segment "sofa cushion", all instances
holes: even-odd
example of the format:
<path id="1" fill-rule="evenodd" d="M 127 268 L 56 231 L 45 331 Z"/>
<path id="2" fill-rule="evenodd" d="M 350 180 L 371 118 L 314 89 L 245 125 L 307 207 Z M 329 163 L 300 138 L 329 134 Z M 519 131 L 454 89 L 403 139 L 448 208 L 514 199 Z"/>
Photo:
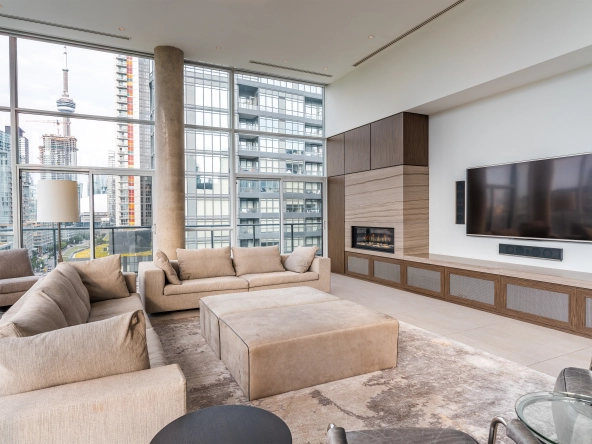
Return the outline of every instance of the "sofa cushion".
<path id="1" fill-rule="evenodd" d="M 28 250 L 23 248 L 24 249 L 13 249 L 2 251 L 0 253 L 0 279 L 8 279 L 27 276 L 33 276 L 34 274 L 28 254 Z"/>
<path id="2" fill-rule="evenodd" d="M 60 308 L 55 301 L 41 290 L 37 290 L 28 296 L 25 302 L 18 312 L 9 318 L 0 320 L 0 338 L 19 338 L 36 335 L 47 332 L 68 327 L 68 324 Z"/>
<path id="3" fill-rule="evenodd" d="M 88 290 L 84 284 L 80 276 L 74 267 L 67 263 L 61 263 L 55 268 L 69 280 L 74 287 L 78 296 L 88 310 L 90 311 L 90 296 Z"/>
<path id="4" fill-rule="evenodd" d="M 286 271 L 282 263 L 278 245 L 269 247 L 232 247 L 234 267 L 236 271 L 236 275 L 240 276 L 248 274 L 276 272 Z"/>
<path id="5" fill-rule="evenodd" d="M 70 276 L 74 279 L 77 273 L 73 268 L 66 264 L 60 264 L 57 268 L 48 274 L 37 289 L 42 291 L 56 303 L 62 312 L 69 326 L 77 325 L 82 323 L 86 323 L 90 312 L 90 308 L 88 292 L 80 287 L 84 287 L 79 277 L 75 286 L 66 275 Z"/>
<path id="6" fill-rule="evenodd" d="M 297 273 L 290 271 L 285 271 L 283 272 L 252 274 L 250 274 L 241 276 L 241 278 L 247 280 L 249 284 L 249 288 L 252 288 L 265 286 L 286 284 L 304 282 L 318 280 L 320 276 L 314 272 Z"/>
<path id="7" fill-rule="evenodd" d="M 164 271 L 166 278 L 169 283 L 173 285 L 180 285 L 181 281 L 178 276 L 177 273 L 171 264 L 168 257 L 165 253 L 158 249 L 154 257 L 154 263 L 156 266 Z"/>
<path id="8" fill-rule="evenodd" d="M 306 247 L 298 246 L 294 250 L 288 257 L 284 263 L 285 270 L 292 271 L 298 273 L 303 273 L 309 270 L 310 266 L 312 263 L 318 250 L 318 247 Z"/>
<path id="9" fill-rule="evenodd" d="M 195 250 L 181 249 L 177 249 L 178 264 L 180 272 L 179 276 L 181 280 L 199 279 L 224 276 L 235 276 L 235 270 L 234 270 L 230 253 L 230 247 L 211 249 L 207 248 Z"/>
<path id="10" fill-rule="evenodd" d="M 166 285 L 164 288 L 164 295 L 166 296 L 214 291 L 248 289 L 248 282 L 241 278 L 233 276 L 222 276 L 224 277 L 219 277 L 199 279 L 183 280 L 181 285 Z"/>
<path id="11" fill-rule="evenodd" d="M 146 338 L 147 348 L 149 356 L 150 368 L 154 368 L 163 366 L 167 365 L 165 354 L 159 338 L 157 334 L 154 329 L 151 328 L 146 330 Z"/>
<path id="12" fill-rule="evenodd" d="M 146 331 L 143 312 L 139 310 L 102 321 L 57 330 L 26 338 L 7 338 L 0 341 L 0 396 L 4 396 L 114 375 L 148 369 L 150 365 L 146 342 Z"/>
<path id="13" fill-rule="evenodd" d="M 103 300 L 128 297 L 129 293 L 125 280 L 121 271 L 120 255 L 111 255 L 103 258 L 81 262 L 69 262 L 73 266 L 80 276 L 89 293 L 91 303 Z"/>
<path id="14" fill-rule="evenodd" d="M 39 280 L 39 276 L 24 276 L 26 277 L 21 277 L 5 279 L 0 280 L 0 294 L 4 294 L 20 292 L 26 292 Z"/>
<path id="15" fill-rule="evenodd" d="M 128 297 L 101 301 L 91 304 L 90 315 L 87 322 L 96 322 L 130 312 L 141 310 L 144 308 L 139 294 L 132 294 Z M 145 312 L 145 321 L 147 329 L 152 328 L 149 317 L 148 319 Z"/>

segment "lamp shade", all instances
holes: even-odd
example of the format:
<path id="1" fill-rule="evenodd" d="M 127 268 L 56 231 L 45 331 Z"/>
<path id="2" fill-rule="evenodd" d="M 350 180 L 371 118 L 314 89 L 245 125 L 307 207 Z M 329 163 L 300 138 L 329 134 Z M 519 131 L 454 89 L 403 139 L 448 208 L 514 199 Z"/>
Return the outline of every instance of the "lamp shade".
<path id="1" fill-rule="evenodd" d="M 39 180 L 37 188 L 37 222 L 76 222 L 80 221 L 79 210 L 78 184 L 76 181 L 62 180 Z"/>

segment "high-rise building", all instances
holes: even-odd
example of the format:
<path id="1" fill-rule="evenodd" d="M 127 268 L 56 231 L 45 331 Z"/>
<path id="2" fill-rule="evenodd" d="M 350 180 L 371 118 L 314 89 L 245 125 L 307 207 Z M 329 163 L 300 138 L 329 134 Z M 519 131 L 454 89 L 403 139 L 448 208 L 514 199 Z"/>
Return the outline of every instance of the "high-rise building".
<path id="1" fill-rule="evenodd" d="M 115 55 L 115 95 L 117 112 L 119 117 L 132 118 L 136 117 L 145 120 L 149 120 L 151 116 L 150 75 L 150 60 L 123 55 Z M 114 185 L 111 190 L 112 196 L 108 199 L 110 208 L 115 208 L 114 222 L 118 226 L 136 226 L 152 224 L 152 207 L 151 203 L 152 195 L 151 178 L 144 178 L 137 175 L 124 176 L 120 175 L 114 178 Z M 113 161 L 115 167 L 122 168 L 152 168 L 152 131 L 151 126 L 134 124 L 118 123 L 116 132 L 117 146 Z"/>
<path id="2" fill-rule="evenodd" d="M 12 224 L 13 220 L 12 213 L 12 165 L 11 152 L 10 127 L 7 127 L 8 131 L 0 131 L 0 230 L 9 228 Z"/>

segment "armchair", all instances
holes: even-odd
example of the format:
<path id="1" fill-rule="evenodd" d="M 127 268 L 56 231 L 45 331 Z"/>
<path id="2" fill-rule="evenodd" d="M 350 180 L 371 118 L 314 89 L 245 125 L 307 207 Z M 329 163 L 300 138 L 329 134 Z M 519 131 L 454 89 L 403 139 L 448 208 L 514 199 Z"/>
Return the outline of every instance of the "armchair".
<path id="1" fill-rule="evenodd" d="M 0 251 L 0 306 L 8 306 L 12 305 L 36 283 L 40 278 L 40 276 L 35 276 L 33 270 L 28 254 L 28 249 L 9 249 L 11 250 Z"/>

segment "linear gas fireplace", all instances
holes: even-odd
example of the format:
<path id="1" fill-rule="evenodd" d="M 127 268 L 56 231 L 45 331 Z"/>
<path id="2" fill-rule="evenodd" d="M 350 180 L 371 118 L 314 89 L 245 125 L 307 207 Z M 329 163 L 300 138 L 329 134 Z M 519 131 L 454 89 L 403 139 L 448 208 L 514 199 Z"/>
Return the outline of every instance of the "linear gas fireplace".
<path id="1" fill-rule="evenodd" d="M 362 227 L 352 226 L 352 248 L 364 249 L 384 252 L 387 253 L 394 253 L 394 228 Z"/>

